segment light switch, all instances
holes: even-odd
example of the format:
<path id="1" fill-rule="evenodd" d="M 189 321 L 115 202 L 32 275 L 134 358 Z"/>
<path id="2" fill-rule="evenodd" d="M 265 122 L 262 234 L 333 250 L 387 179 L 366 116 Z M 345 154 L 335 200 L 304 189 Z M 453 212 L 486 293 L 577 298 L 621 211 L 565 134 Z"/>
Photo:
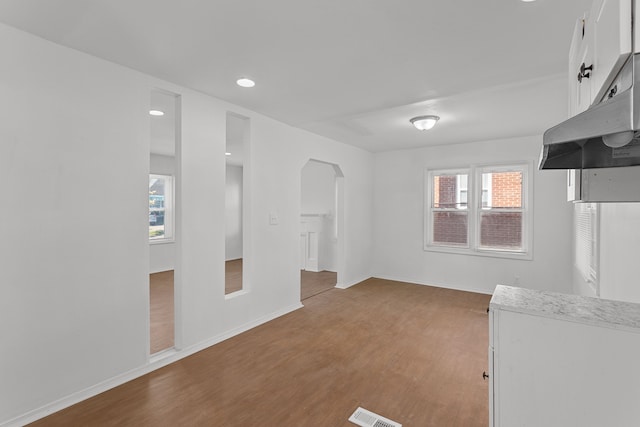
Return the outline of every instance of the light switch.
<path id="1" fill-rule="evenodd" d="M 278 217 L 277 213 L 275 213 L 271 212 L 269 215 L 269 221 L 270 225 L 278 225 L 279 223 Z"/>

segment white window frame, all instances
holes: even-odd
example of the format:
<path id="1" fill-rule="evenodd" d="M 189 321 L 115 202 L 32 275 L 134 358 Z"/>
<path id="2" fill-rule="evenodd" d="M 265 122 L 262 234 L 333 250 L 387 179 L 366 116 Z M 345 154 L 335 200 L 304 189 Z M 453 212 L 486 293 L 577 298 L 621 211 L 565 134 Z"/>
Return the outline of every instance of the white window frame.
<path id="1" fill-rule="evenodd" d="M 175 237 L 174 234 L 174 214 L 175 210 L 174 199 L 175 189 L 174 182 L 175 180 L 173 175 L 155 174 L 149 174 L 149 180 L 154 179 L 161 179 L 165 180 L 164 220 L 164 237 L 158 238 L 148 238 L 150 244 L 161 244 L 174 242 Z"/>
<path id="2" fill-rule="evenodd" d="M 487 195 L 488 193 L 487 202 L 487 208 L 491 208 L 492 206 L 492 180 L 489 180 L 486 184 L 486 186 L 488 190 Z M 481 188 L 480 196 L 480 200 L 481 206 L 482 204 L 482 199 L 483 193 L 482 195 L 482 190 Z M 481 185 L 484 186 L 485 184 L 484 180 L 482 178 Z M 482 206 L 482 209 L 486 207 Z"/>
<path id="3" fill-rule="evenodd" d="M 466 202 L 468 206 L 469 200 L 469 178 L 467 173 L 464 174 L 459 174 L 457 177 L 456 198 L 456 202 L 458 203 L 462 203 L 462 196 L 463 190 L 466 194 Z M 463 187 L 463 183 L 461 179 L 461 175 L 463 175 L 467 176 L 467 181 Z M 458 209 L 467 209 L 462 207 Z"/>
<path id="4" fill-rule="evenodd" d="M 453 212 L 457 211 L 464 212 L 467 216 L 467 223 L 470 223 L 470 213 L 468 208 L 473 202 L 473 192 L 468 191 L 469 186 L 472 182 L 469 169 L 461 168 L 463 169 L 449 169 L 427 170 L 425 175 L 427 184 L 426 186 L 427 192 L 425 199 L 425 210 L 430 215 L 425 215 L 426 219 L 425 230 L 425 251 L 427 247 L 445 251 L 457 251 L 459 250 L 468 251 L 469 247 L 469 236 L 467 230 L 467 245 L 448 245 L 441 243 L 437 243 L 432 240 L 433 233 L 429 233 L 433 219 L 432 212 Z M 431 202 L 433 199 L 433 179 L 435 175 L 440 176 L 467 175 L 467 200 L 466 207 L 454 208 L 431 208 Z M 456 202 L 459 202 L 460 196 L 456 190 Z M 455 181 L 459 183 L 459 177 Z"/>
<path id="5" fill-rule="evenodd" d="M 428 251 L 494 257 L 529 260 L 533 260 L 533 234 L 532 207 L 531 198 L 533 193 L 532 162 L 516 162 L 508 164 L 483 164 L 471 165 L 465 168 L 445 169 L 425 169 L 424 231 L 424 250 Z M 480 248 L 480 230 L 481 212 L 489 210 L 497 211 L 495 208 L 488 207 L 482 208 L 482 173 L 510 172 L 522 172 L 523 181 L 522 186 L 522 207 L 521 211 L 523 216 L 522 223 L 522 250 L 516 250 L 493 248 Z M 468 215 L 467 246 L 449 245 L 433 242 L 433 212 L 441 210 L 432 208 L 433 192 L 433 177 L 439 175 L 450 175 L 453 174 L 468 174 L 467 207 L 466 211 Z"/>

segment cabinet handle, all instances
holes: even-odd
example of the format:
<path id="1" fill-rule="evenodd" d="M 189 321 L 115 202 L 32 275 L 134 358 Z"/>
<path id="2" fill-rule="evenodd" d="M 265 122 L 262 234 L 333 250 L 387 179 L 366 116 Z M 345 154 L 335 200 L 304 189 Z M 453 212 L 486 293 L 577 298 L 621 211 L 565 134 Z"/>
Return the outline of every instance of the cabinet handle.
<path id="1" fill-rule="evenodd" d="M 593 65 L 591 65 L 587 67 L 585 63 L 583 62 L 580 67 L 580 69 L 577 77 L 579 82 L 581 83 L 583 78 L 590 78 L 590 72 L 588 72 L 593 70 Z"/>
<path id="2" fill-rule="evenodd" d="M 489 376 L 486 372 L 487 371 L 483 371 L 483 380 L 485 380 L 490 377 Z"/>

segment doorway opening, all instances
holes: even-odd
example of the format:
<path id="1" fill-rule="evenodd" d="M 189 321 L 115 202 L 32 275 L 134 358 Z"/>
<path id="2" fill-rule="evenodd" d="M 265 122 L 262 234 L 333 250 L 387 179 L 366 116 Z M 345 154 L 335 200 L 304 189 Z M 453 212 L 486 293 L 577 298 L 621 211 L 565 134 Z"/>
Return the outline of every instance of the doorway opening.
<path id="1" fill-rule="evenodd" d="M 177 144 L 179 139 L 179 96 L 162 90 L 152 90 L 150 98 L 149 218 L 149 298 L 150 304 L 149 317 L 150 329 L 149 352 L 153 355 L 175 347 L 175 322 L 176 278 L 175 269 L 177 253 L 176 244 L 176 194 L 178 175 L 178 163 L 176 159 Z"/>
<path id="2" fill-rule="evenodd" d="M 300 295 L 303 300 L 327 291 L 334 288 L 340 281 L 344 265 L 342 240 L 344 219 L 343 198 L 343 190 L 344 176 L 339 165 L 310 159 L 302 169 L 301 176 L 300 259 L 301 280 Z"/>
<path id="3" fill-rule="evenodd" d="M 246 267 L 245 250 L 246 233 L 244 219 L 247 214 L 247 206 L 248 196 L 246 175 L 247 171 L 247 156 L 250 139 L 250 119 L 235 113 L 227 112 L 226 119 L 226 150 L 225 154 L 226 166 L 225 199 L 225 295 L 233 294 L 247 289 L 243 272 Z"/>

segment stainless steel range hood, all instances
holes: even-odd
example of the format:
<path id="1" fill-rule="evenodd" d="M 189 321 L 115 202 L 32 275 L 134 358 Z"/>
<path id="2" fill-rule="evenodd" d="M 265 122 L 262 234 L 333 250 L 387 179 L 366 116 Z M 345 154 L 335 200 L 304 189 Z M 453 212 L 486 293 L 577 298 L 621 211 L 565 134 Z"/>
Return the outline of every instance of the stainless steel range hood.
<path id="1" fill-rule="evenodd" d="M 539 165 L 539 169 L 585 169 L 618 167 L 640 165 L 640 54 L 634 54 L 629 58 L 600 103 L 594 105 L 585 111 L 546 131 L 543 137 L 543 147 Z"/>

